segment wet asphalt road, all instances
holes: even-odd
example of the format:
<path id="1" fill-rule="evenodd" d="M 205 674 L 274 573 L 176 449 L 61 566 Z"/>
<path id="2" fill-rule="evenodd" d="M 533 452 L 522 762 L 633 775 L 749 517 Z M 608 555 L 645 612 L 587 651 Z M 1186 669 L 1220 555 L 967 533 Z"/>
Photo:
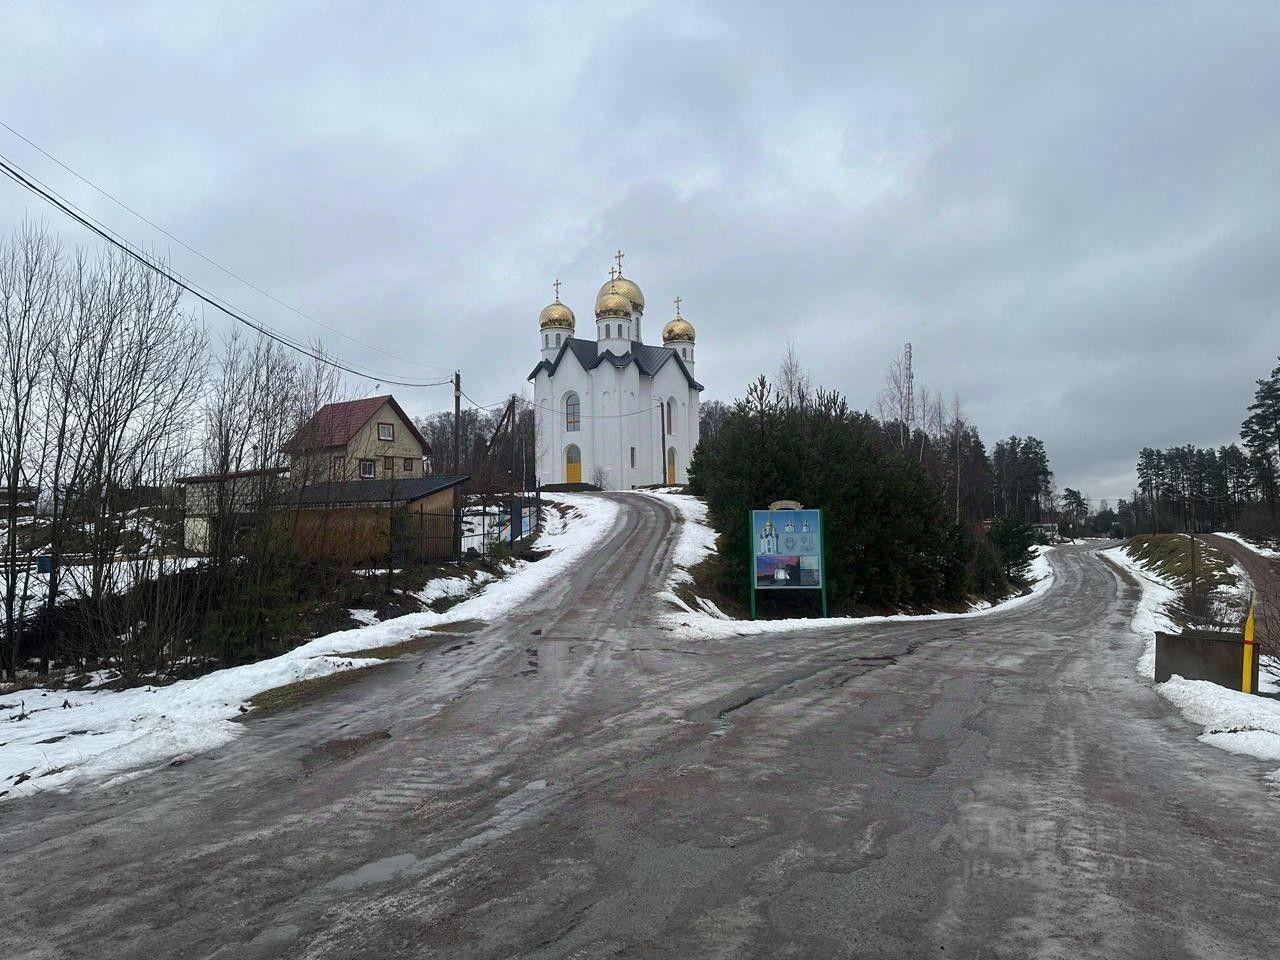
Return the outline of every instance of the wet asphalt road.
<path id="1" fill-rule="evenodd" d="M 255 721 L 231 747 L 113 788 L 0 805 L 0 957 L 121 958 L 1074 957 L 1275 957 L 1280 939 L 1280 800 L 1263 764 L 1196 743 L 1194 730 L 1132 672 L 1140 644 L 1126 629 L 1136 591 L 1084 546 L 1055 552 L 1056 585 L 1036 602 L 974 620 L 905 623 L 694 644 L 659 628 L 654 593 L 667 574 L 674 518 L 651 498 L 619 496 L 625 507 L 616 528 L 576 573 L 517 618 L 473 629 L 431 653 L 404 658 L 321 700 L 285 715 Z"/>

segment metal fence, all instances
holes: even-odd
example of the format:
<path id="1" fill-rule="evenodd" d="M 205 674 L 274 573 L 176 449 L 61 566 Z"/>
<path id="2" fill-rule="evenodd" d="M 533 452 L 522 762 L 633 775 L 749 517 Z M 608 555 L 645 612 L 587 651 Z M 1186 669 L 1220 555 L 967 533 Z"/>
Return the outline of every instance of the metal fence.
<path id="1" fill-rule="evenodd" d="M 487 556 L 500 549 L 508 550 L 519 541 L 529 536 L 538 525 L 540 501 L 535 495 L 517 495 L 513 497 L 466 498 L 460 511 L 406 511 L 397 513 L 393 521 L 391 548 L 397 562 L 456 559 L 462 556 Z"/>

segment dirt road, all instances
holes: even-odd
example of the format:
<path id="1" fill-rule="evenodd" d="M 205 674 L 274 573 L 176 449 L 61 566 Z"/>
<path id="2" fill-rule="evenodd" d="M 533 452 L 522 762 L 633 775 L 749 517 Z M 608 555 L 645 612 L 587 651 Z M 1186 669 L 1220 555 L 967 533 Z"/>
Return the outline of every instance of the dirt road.
<path id="1" fill-rule="evenodd" d="M 1280 899 L 1280 799 L 1268 790 L 1267 765 L 1208 747 L 1133 670 L 1141 642 L 1127 631 L 1134 595 L 1086 546 L 1054 552 L 1055 586 L 1038 601 L 980 619 L 868 626 L 701 643 L 678 641 L 662 628 L 654 595 L 668 575 L 674 517 L 654 498 L 617 495 L 624 508 L 609 538 L 568 578 L 519 615 L 373 673 L 316 704 L 255 722 L 230 748 L 110 789 L 18 801 L 0 806 L 0 956 L 28 958 L 999 957 L 1259 957 L 1275 955 L 1274 910 Z"/>
<path id="2" fill-rule="evenodd" d="M 1246 573 L 1253 583 L 1257 596 L 1256 620 L 1257 638 L 1259 642 L 1273 647 L 1280 643 L 1280 575 L 1271 561 L 1233 539 L 1207 533 L 1199 538 L 1214 547 L 1228 554 Z"/>

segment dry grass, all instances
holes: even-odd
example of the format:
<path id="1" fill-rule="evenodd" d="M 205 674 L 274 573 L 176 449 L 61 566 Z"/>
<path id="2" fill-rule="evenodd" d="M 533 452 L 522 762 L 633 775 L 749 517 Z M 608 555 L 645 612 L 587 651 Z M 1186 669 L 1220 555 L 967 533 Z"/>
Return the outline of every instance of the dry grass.
<path id="1" fill-rule="evenodd" d="M 1187 585 L 1191 584 L 1193 570 L 1192 539 L 1186 534 L 1137 535 L 1128 542 L 1127 552 L 1149 569 L 1173 583 Z M 1200 540 L 1195 540 L 1194 572 L 1198 584 L 1207 588 L 1223 586 L 1236 587 L 1237 577 L 1229 571 L 1232 562 L 1226 554 Z"/>
<path id="2" fill-rule="evenodd" d="M 360 680 L 377 666 L 367 666 L 289 684 L 259 693 L 249 700 L 249 710 L 238 719 L 242 721 L 273 715 L 318 698 Z"/>
<path id="3" fill-rule="evenodd" d="M 249 700 L 249 710 L 238 719 L 247 720 L 273 715 L 319 698 L 363 678 L 367 672 L 376 669 L 378 665 L 369 666 L 343 671 L 318 678 L 299 681 L 259 693 Z M 458 640 L 458 636 L 474 631 L 481 625 L 476 621 L 460 621 L 397 643 L 344 653 L 343 657 L 389 661 L 407 655 L 424 653 Z"/>

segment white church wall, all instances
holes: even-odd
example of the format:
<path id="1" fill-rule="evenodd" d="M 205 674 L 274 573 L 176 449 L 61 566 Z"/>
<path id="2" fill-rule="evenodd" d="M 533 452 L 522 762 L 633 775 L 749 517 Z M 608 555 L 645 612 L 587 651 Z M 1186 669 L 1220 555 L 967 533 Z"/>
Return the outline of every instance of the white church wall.
<path id="1" fill-rule="evenodd" d="M 666 436 L 667 448 L 674 448 L 676 452 L 676 482 L 683 483 L 687 481 L 687 468 L 692 439 L 689 427 L 690 394 L 696 397 L 696 391 L 691 390 L 687 380 L 674 359 L 668 359 L 654 377 L 654 394 L 662 399 L 665 408 L 668 401 L 674 402 L 673 430 Z"/>

